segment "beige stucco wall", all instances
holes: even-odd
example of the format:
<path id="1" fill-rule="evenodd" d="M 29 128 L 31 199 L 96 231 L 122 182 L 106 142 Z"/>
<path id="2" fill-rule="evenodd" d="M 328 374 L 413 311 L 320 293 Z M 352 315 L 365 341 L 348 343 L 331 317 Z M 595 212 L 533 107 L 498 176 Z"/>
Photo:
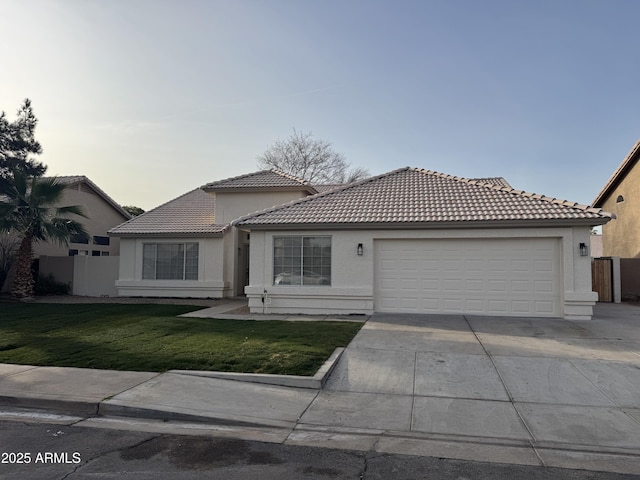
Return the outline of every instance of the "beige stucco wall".
<path id="1" fill-rule="evenodd" d="M 566 227 L 560 228 L 463 229 L 449 230 L 423 230 L 291 231 L 251 231 L 250 285 L 245 288 L 251 310 L 256 313 L 264 311 L 275 313 L 360 313 L 369 314 L 374 311 L 374 241 L 378 239 L 429 238 L 556 238 L 561 244 L 562 273 L 561 309 L 563 318 L 580 319 L 590 319 L 597 296 L 591 289 L 591 257 L 580 257 L 579 244 L 589 242 L 590 231 L 589 227 Z M 332 236 L 332 286 L 310 286 L 298 287 L 273 285 L 273 236 L 278 235 L 328 235 Z M 365 255 L 357 256 L 356 250 L 359 243 L 363 244 Z M 263 304 L 263 294 L 267 289 L 267 302 Z"/>
<path id="2" fill-rule="evenodd" d="M 216 223 L 221 224 L 225 224 L 245 215 L 289 202 L 309 195 L 306 191 L 301 190 L 299 191 L 282 191 L 260 192 L 215 192 L 215 215 Z"/>
<path id="3" fill-rule="evenodd" d="M 603 256 L 615 256 L 623 258 L 635 258 L 640 257 L 640 161 L 627 174 L 602 205 L 603 210 L 614 213 L 617 218 L 602 226 L 603 244 Z M 615 202 L 619 195 L 624 196 L 624 201 L 619 203 Z"/>
<path id="4" fill-rule="evenodd" d="M 119 296 L 206 298 L 220 298 L 232 295 L 231 281 L 225 260 L 224 242 L 223 238 L 192 238 L 188 237 L 172 238 L 126 238 L 121 238 L 120 251 L 119 278 L 115 283 Z M 199 243 L 198 280 L 142 280 L 143 243 Z"/>
<path id="5" fill-rule="evenodd" d="M 81 205 L 88 218 L 76 217 L 91 237 L 96 236 L 107 236 L 108 230 L 122 223 L 128 219 L 102 198 L 85 187 L 80 185 L 69 186 L 65 191 L 59 206 Z M 111 256 L 119 255 L 120 242 L 118 238 L 111 237 L 109 246 L 96 245 L 90 240 L 89 244 L 76 244 L 72 243 L 67 246 L 61 246 L 54 244 L 38 242 L 34 245 L 34 258 L 41 255 L 56 256 L 68 256 L 69 249 L 86 250 L 90 256 L 93 251 L 107 252 Z"/>
<path id="6" fill-rule="evenodd" d="M 118 278 L 119 258 L 114 256 L 102 256 L 98 257 L 88 256 L 69 257 L 74 261 L 73 266 L 74 270 L 72 288 L 72 295 L 97 297 L 102 296 L 117 297 L 117 290 L 115 286 L 115 282 Z"/>

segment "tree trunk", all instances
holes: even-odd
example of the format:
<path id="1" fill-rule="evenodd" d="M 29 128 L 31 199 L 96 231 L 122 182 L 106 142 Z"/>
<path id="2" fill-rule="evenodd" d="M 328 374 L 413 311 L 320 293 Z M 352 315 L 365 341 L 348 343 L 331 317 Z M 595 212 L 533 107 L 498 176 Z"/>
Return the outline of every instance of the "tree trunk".
<path id="1" fill-rule="evenodd" d="M 26 234 L 21 242 L 18 250 L 16 266 L 16 272 L 12 292 L 12 296 L 16 298 L 24 298 L 33 297 L 34 293 L 34 282 L 32 270 L 32 237 L 30 234 Z"/>

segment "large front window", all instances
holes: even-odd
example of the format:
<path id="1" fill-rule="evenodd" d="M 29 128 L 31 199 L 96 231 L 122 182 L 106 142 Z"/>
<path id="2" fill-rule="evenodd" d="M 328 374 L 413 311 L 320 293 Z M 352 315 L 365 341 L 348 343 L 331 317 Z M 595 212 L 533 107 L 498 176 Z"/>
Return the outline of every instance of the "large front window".
<path id="1" fill-rule="evenodd" d="M 198 243 L 145 243 L 143 246 L 143 279 L 160 280 L 198 280 Z"/>
<path id="2" fill-rule="evenodd" d="M 273 281 L 274 285 L 331 285 L 331 237 L 327 236 L 279 236 L 274 238 L 274 274 Z"/>

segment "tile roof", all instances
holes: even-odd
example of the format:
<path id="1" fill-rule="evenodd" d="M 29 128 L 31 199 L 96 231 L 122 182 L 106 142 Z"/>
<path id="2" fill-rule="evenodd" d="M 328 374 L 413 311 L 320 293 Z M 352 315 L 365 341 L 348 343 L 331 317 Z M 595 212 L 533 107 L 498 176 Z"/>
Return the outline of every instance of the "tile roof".
<path id="1" fill-rule="evenodd" d="M 638 140 L 631 150 L 597 195 L 593 202 L 593 206 L 601 206 L 611 193 L 640 159 L 640 140 Z"/>
<path id="2" fill-rule="evenodd" d="M 215 206 L 215 196 L 198 188 L 111 229 L 108 233 L 115 236 L 133 235 L 170 234 L 222 234 L 229 225 L 215 224 L 214 216 Z"/>
<path id="3" fill-rule="evenodd" d="M 317 190 L 306 181 L 296 177 L 277 170 L 265 170 L 209 183 L 201 187 L 207 191 L 217 191 L 238 190 L 242 189 L 247 190 L 265 190 L 276 189 L 280 190 L 287 189 L 304 189 L 313 194 L 317 193 Z"/>
<path id="4" fill-rule="evenodd" d="M 597 225 L 605 223 L 611 218 L 611 214 L 579 204 L 513 189 L 416 168 L 406 167 L 334 190 L 322 193 L 249 215 L 232 222 L 233 225 L 270 226 L 357 225 L 405 225 L 436 226 L 475 225 L 523 223 L 529 225 L 556 223 Z"/>
<path id="5" fill-rule="evenodd" d="M 317 192 L 322 193 L 341 187 L 348 185 L 343 183 L 344 184 L 316 184 L 312 186 L 317 190 Z"/>
<path id="6" fill-rule="evenodd" d="M 485 183 L 497 186 L 511 188 L 513 187 L 502 177 L 487 177 L 485 178 L 472 178 L 468 180 L 479 182 L 477 183 Z"/>

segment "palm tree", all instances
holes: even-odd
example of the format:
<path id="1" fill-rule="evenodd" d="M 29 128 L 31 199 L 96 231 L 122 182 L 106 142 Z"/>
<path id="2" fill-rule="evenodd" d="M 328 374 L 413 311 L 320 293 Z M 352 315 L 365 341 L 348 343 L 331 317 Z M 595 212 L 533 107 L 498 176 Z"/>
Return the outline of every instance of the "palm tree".
<path id="1" fill-rule="evenodd" d="M 79 222 L 72 219 L 73 214 L 87 218 L 80 206 L 55 207 L 61 201 L 65 186 L 54 177 L 44 178 L 27 176 L 19 171 L 14 171 L 11 183 L 4 190 L 4 195 L 0 197 L 0 232 L 13 232 L 18 235 L 20 243 L 17 252 L 15 281 L 12 290 L 12 296 L 19 298 L 32 297 L 34 292 L 34 282 L 31 268 L 34 242 L 41 241 L 53 242 L 63 245 L 68 244 L 72 235 L 88 235 Z"/>

